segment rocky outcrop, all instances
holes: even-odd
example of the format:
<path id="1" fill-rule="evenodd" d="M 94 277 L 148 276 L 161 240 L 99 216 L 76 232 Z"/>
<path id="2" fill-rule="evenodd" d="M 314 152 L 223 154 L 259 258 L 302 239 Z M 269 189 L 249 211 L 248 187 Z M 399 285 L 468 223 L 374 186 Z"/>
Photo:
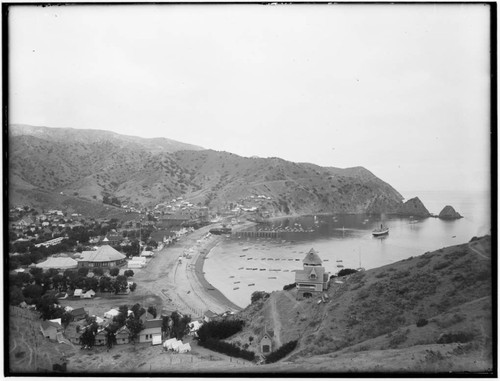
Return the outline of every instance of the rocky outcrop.
<path id="1" fill-rule="evenodd" d="M 452 206 L 448 205 L 446 206 L 445 206 L 441 212 L 440 212 L 438 217 L 441 219 L 451 220 L 463 218 L 459 213 L 455 211 L 455 210 Z"/>
<path id="2" fill-rule="evenodd" d="M 406 201 L 399 209 L 397 214 L 405 216 L 426 217 L 430 217 L 431 215 L 419 198 L 415 197 Z"/>

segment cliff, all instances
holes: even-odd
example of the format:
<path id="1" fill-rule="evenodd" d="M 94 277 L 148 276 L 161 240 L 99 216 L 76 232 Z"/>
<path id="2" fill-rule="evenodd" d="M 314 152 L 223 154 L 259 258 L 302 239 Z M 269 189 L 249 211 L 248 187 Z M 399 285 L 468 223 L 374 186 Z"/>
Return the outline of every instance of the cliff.
<path id="1" fill-rule="evenodd" d="M 455 210 L 452 206 L 448 205 L 443 208 L 443 209 L 439 214 L 438 218 L 448 220 L 459 219 L 463 217 L 457 212 Z"/>

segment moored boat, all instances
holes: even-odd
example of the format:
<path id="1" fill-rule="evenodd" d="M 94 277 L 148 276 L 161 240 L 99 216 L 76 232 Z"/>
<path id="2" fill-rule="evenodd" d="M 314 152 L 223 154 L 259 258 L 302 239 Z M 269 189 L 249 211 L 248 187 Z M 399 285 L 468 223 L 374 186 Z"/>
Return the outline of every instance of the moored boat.
<path id="1" fill-rule="evenodd" d="M 380 228 L 377 228 L 372 231 L 373 236 L 380 236 L 385 235 L 389 233 L 389 228 L 382 224 L 381 223 Z"/>

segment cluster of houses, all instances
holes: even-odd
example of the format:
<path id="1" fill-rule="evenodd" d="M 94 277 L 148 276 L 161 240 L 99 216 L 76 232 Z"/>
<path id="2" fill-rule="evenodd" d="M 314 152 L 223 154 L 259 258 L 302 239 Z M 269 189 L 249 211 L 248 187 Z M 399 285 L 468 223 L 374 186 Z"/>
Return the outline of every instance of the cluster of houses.
<path id="1" fill-rule="evenodd" d="M 73 214 L 70 216 L 65 215 L 61 210 L 51 210 L 47 212 L 38 214 L 28 214 L 10 223 L 10 230 L 21 236 L 17 241 L 20 242 L 27 241 L 38 238 L 41 234 L 54 236 L 60 234 L 66 229 L 71 229 L 75 227 L 80 227 L 85 225 L 79 220 L 80 214 Z M 14 220 L 20 208 L 19 207 L 10 210 L 9 218 Z"/>

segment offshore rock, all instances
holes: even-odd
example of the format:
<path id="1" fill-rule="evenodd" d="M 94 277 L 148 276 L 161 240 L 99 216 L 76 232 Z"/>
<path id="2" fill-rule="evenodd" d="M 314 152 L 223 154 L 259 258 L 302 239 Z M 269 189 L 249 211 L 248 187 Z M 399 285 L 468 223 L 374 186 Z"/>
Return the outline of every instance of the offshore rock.
<path id="1" fill-rule="evenodd" d="M 448 205 L 443 208 L 443 209 L 439 214 L 438 218 L 443 219 L 450 220 L 463 218 L 459 213 L 455 211 L 455 210 L 452 206 Z"/>
<path id="2" fill-rule="evenodd" d="M 413 197 L 415 198 L 410 199 L 401 205 L 399 209 L 397 214 L 405 216 L 429 217 L 432 216 L 418 197 Z"/>

